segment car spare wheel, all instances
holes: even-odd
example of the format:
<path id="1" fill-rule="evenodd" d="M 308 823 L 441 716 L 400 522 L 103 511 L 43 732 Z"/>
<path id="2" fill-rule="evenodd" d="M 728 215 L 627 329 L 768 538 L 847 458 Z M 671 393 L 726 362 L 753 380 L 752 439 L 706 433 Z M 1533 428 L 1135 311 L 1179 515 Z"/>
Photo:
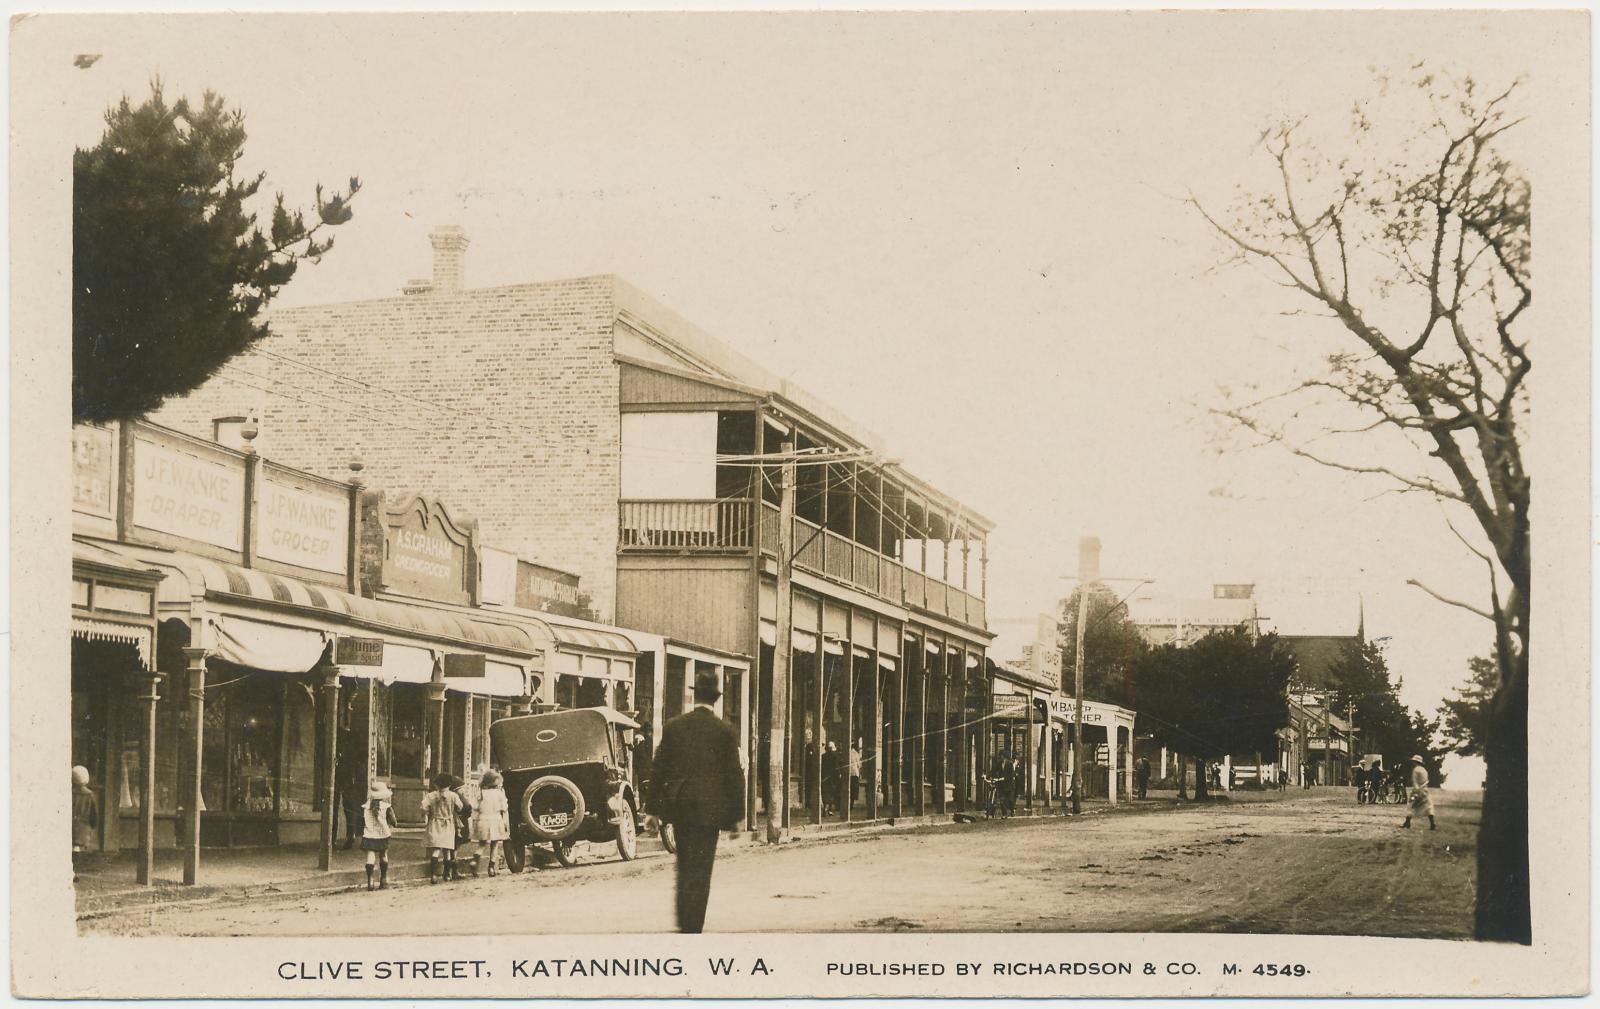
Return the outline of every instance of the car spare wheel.
<path id="1" fill-rule="evenodd" d="M 581 791 L 569 780 L 558 775 L 548 775 L 536 779 L 528 785 L 521 798 L 521 810 L 524 825 L 537 840 L 547 842 L 559 841 L 574 836 L 580 829 L 587 811 Z"/>

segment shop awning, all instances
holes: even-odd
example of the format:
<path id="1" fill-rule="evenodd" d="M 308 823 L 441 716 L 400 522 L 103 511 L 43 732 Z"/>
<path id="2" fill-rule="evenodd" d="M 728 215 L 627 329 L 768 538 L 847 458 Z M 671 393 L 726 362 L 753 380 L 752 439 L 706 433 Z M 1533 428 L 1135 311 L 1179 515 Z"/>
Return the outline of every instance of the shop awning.
<path id="1" fill-rule="evenodd" d="M 288 613 L 296 613 L 420 639 L 484 648 L 530 656 L 539 650 L 524 627 L 471 619 L 453 611 L 367 598 L 285 576 L 246 568 L 190 554 L 119 544 L 114 550 L 144 563 L 173 570 L 183 575 L 188 584 L 174 587 L 172 578 L 163 582 L 161 598 L 182 599 L 202 590 L 206 598 L 220 602 Z"/>
<path id="2" fill-rule="evenodd" d="M 638 651 L 633 642 L 623 634 L 612 631 L 566 625 L 544 620 L 555 640 L 559 650 L 583 652 L 607 652 L 629 656 L 637 655 Z"/>
<path id="3" fill-rule="evenodd" d="M 109 621 L 74 613 L 71 619 L 71 632 L 73 637 L 91 641 L 107 641 L 131 645 L 136 649 L 140 660 L 147 669 L 153 669 L 153 635 L 150 627 Z"/>

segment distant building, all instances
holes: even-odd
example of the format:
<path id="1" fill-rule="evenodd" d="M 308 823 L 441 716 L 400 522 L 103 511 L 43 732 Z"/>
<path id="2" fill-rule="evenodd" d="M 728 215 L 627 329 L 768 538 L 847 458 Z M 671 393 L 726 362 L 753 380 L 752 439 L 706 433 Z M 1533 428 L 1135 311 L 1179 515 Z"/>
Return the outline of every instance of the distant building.
<path id="1" fill-rule="evenodd" d="M 1128 602 L 1129 617 L 1143 638 L 1152 645 L 1175 644 L 1181 647 L 1187 646 L 1207 635 L 1241 625 L 1254 634 L 1259 619 L 1253 584 L 1230 583 L 1214 585 L 1211 597 L 1183 597 L 1147 593 Z"/>

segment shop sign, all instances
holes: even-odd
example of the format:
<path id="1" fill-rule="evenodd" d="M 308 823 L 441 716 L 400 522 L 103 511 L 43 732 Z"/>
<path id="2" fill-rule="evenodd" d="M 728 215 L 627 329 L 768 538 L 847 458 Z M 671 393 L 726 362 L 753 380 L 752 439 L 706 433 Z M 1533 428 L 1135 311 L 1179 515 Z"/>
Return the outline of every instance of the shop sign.
<path id="1" fill-rule="evenodd" d="M 338 575 L 347 573 L 350 495 L 335 489 L 298 483 L 264 468 L 258 487 L 256 554 L 261 558 Z"/>
<path id="2" fill-rule="evenodd" d="M 447 678 L 482 678 L 486 676 L 486 656 L 480 653 L 446 653 L 443 657 L 443 675 Z"/>
<path id="3" fill-rule="evenodd" d="M 335 640 L 335 665 L 382 666 L 384 662 L 384 640 L 380 638 L 355 637 L 341 635 Z"/>
<path id="4" fill-rule="evenodd" d="M 1076 722 L 1076 700 L 1060 695 L 1054 695 L 1047 701 L 1052 717 L 1070 724 Z M 1086 702 L 1083 711 L 1083 723 L 1092 725 L 1103 724 L 1105 720 L 1103 712 Z"/>
<path id="5" fill-rule="evenodd" d="M 516 600 L 519 607 L 578 617 L 580 579 L 577 575 L 525 561 L 518 561 L 516 573 Z"/>
<path id="6" fill-rule="evenodd" d="M 244 506 L 244 473 L 242 460 L 218 458 L 184 450 L 176 444 L 164 444 L 142 434 L 134 438 L 132 523 L 141 528 L 193 540 L 234 551 L 241 550 Z"/>
<path id="7" fill-rule="evenodd" d="M 385 546 L 383 566 L 383 581 L 387 591 L 442 601 L 466 603 L 470 600 L 467 581 L 469 533 L 455 524 L 437 501 L 414 497 L 385 514 Z"/>
<path id="8" fill-rule="evenodd" d="M 479 593 L 479 605 L 514 605 L 518 602 L 516 589 L 518 560 L 514 552 L 480 545 L 478 557 Z"/>
<path id="9" fill-rule="evenodd" d="M 81 424 L 73 427 L 73 502 L 75 511 L 110 519 L 115 517 L 113 504 L 114 486 L 114 440 L 111 431 L 105 428 Z"/>
<path id="10" fill-rule="evenodd" d="M 993 715 L 998 718 L 1026 718 L 1028 709 L 1028 694 L 993 694 Z"/>

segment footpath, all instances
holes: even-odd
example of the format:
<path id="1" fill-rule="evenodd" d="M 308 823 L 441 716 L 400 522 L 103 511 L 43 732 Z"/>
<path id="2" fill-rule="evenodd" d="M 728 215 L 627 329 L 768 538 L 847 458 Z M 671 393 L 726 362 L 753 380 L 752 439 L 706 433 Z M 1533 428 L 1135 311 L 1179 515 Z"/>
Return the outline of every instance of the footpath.
<path id="1" fill-rule="evenodd" d="M 199 885 L 182 885 L 182 851 L 169 849 L 157 851 L 153 885 L 143 887 L 135 881 L 135 859 L 129 854 L 87 858 L 79 868 L 75 884 L 77 919 L 84 920 L 176 906 L 326 893 L 365 887 L 365 853 L 358 846 L 345 851 L 340 841 L 328 870 L 319 869 L 315 847 L 220 848 L 202 850 Z M 792 844 L 842 840 L 870 833 L 916 829 L 964 822 L 970 814 L 945 813 L 865 821 L 793 825 L 787 838 Z M 428 878 L 427 852 L 420 829 L 400 829 L 391 840 L 389 882 L 392 887 L 418 883 Z M 1083 815 L 1117 812 L 1155 812 L 1181 806 L 1175 792 L 1151 791 L 1148 799 L 1112 806 L 1103 799 L 1089 799 L 1083 803 Z M 1058 802 L 1047 808 L 1037 802 L 1031 810 L 1019 805 L 1013 818 L 1019 821 L 1066 816 L 1066 808 Z M 580 861 L 616 859 L 614 843 L 590 845 L 580 842 L 574 854 Z M 637 856 L 644 860 L 667 854 L 656 836 L 640 836 Z M 760 846 L 761 832 L 742 831 L 726 837 L 721 844 L 730 847 Z M 553 859 L 537 847 L 530 849 L 530 871 L 555 867 Z M 1271 801 L 1281 794 L 1234 791 L 1231 801 Z"/>

